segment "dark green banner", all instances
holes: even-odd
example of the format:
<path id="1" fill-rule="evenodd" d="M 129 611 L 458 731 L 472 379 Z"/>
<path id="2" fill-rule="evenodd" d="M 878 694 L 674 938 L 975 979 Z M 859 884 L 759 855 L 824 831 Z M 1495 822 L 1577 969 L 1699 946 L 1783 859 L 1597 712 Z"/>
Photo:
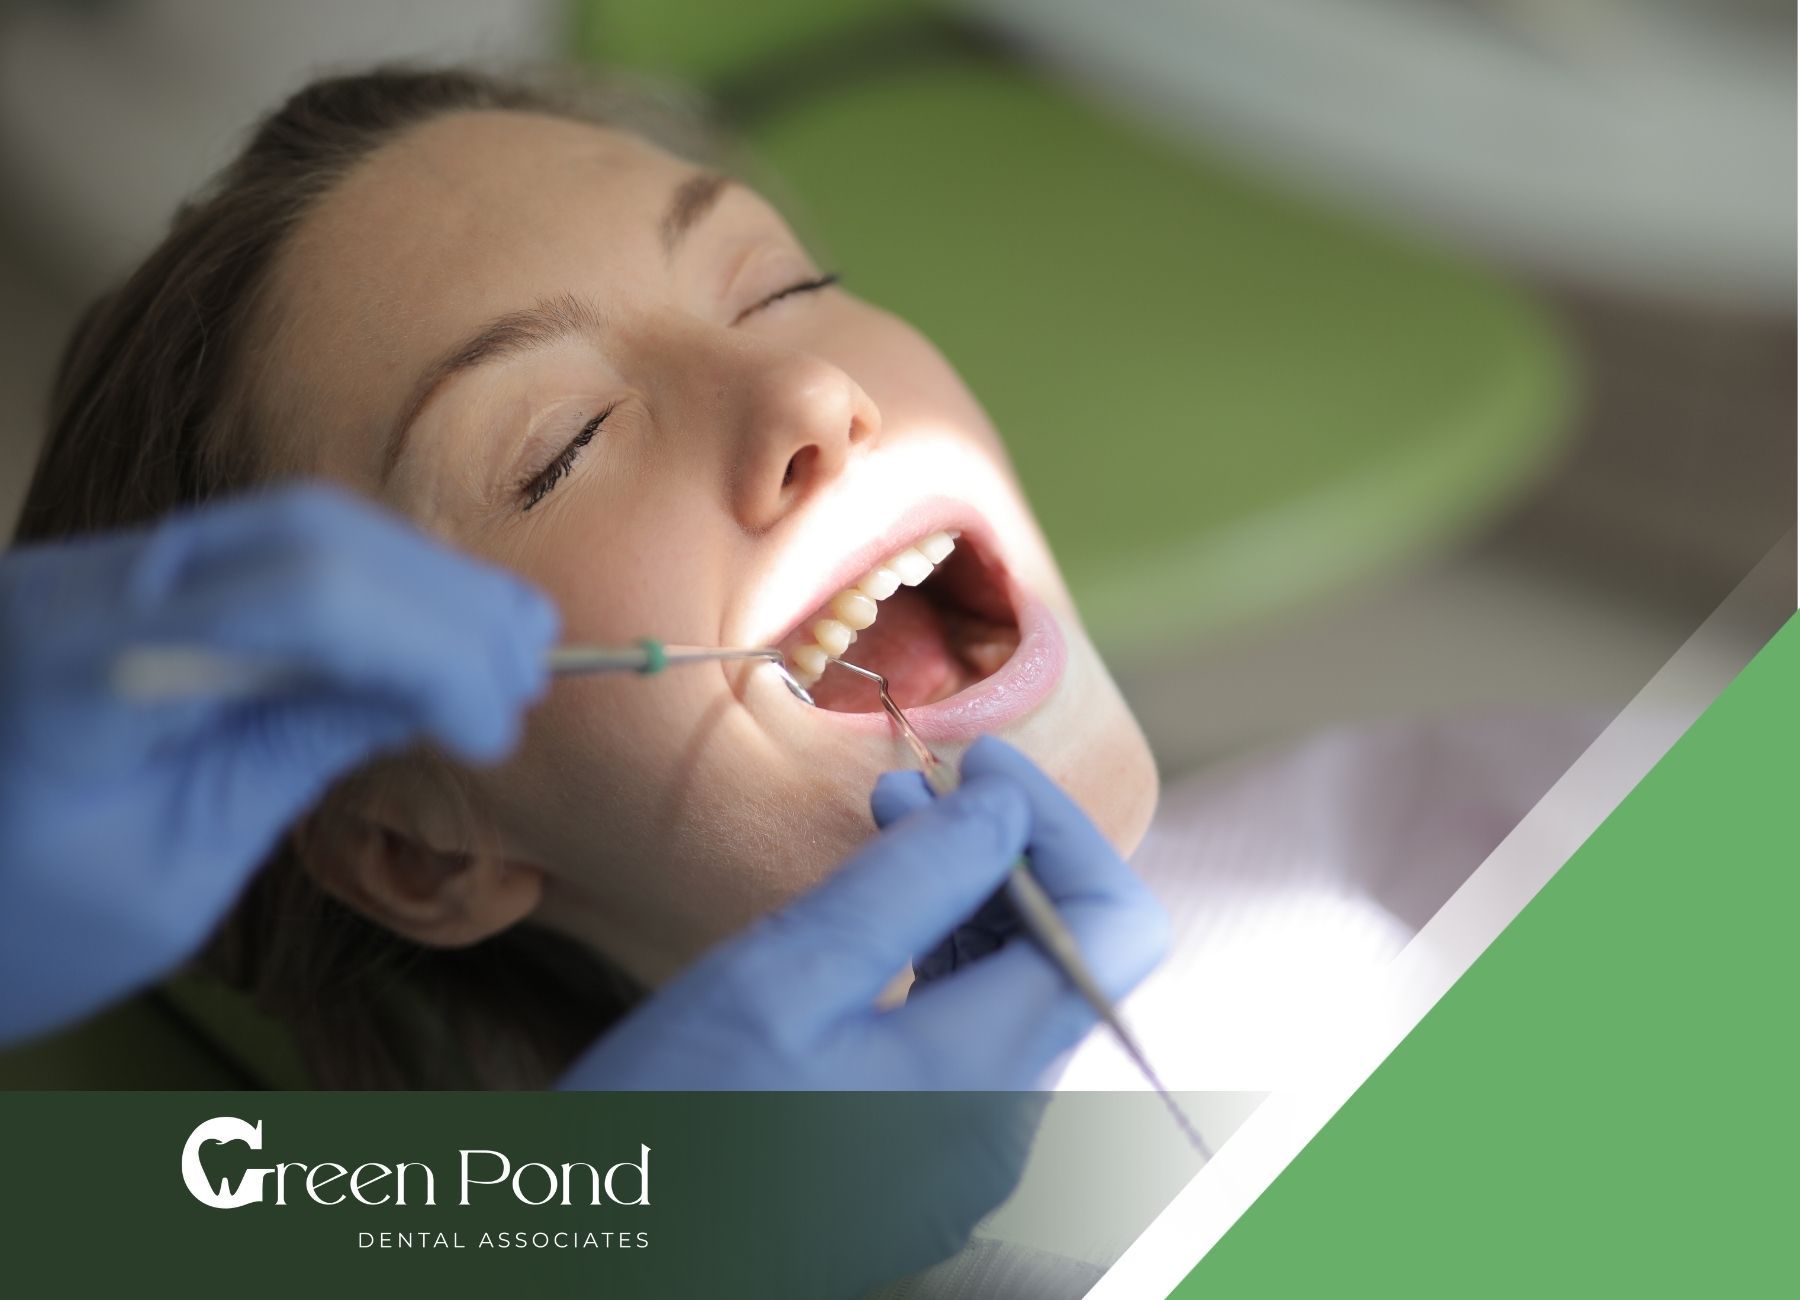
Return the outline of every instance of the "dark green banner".
<path id="1" fill-rule="evenodd" d="M 17 1093 L 0 1096 L 7 1165 L 1 1198 L 10 1276 L 31 1294 L 155 1293 L 184 1295 L 511 1294 L 524 1283 L 546 1294 L 637 1296 L 849 1296 L 952 1255 L 983 1211 L 1006 1195 L 1050 1102 L 1047 1094 L 354 1094 L 221 1092 L 215 1093 Z M 1180 1138 L 1145 1094 L 1060 1094 L 1054 1102 L 1083 1138 L 1054 1174 L 1042 1212 L 1080 1222 L 1138 1169 L 1163 1169 L 1164 1192 L 1144 1206 L 1152 1214 L 1192 1171 L 1167 1162 Z"/>

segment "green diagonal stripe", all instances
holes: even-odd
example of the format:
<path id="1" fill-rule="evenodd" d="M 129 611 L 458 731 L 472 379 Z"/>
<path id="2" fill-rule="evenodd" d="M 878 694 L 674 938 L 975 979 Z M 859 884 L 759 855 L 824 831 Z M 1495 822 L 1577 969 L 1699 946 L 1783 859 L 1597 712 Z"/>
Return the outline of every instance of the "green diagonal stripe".
<path id="1" fill-rule="evenodd" d="M 1176 1290 L 1178 1300 L 1217 1296 L 1792 1295 L 1798 1196 L 1795 1185 L 1800 896 L 1794 810 L 1800 785 L 1800 621 L 1793 618 Z"/>

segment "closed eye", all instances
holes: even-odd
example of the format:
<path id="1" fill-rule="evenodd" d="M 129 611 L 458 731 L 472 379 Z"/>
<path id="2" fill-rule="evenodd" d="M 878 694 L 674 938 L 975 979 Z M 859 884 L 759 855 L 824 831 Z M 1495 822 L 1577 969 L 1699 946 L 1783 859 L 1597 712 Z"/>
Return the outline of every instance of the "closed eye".
<path id="1" fill-rule="evenodd" d="M 589 420 L 554 459 L 546 466 L 520 483 L 519 492 L 523 511 L 528 511 L 544 499 L 567 474 L 582 451 L 593 439 L 606 419 L 617 406 L 609 406 Z"/>
<path id="2" fill-rule="evenodd" d="M 824 289 L 838 283 L 840 279 L 839 273 L 829 273 L 788 286 L 765 298 L 739 314 L 733 323 L 738 323 L 759 311 L 763 310 L 788 297 Z"/>

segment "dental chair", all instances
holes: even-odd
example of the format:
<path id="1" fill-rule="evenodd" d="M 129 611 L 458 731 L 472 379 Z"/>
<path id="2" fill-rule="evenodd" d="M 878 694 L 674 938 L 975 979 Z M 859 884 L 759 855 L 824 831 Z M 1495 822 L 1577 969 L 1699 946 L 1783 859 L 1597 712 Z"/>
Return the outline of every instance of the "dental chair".
<path id="1" fill-rule="evenodd" d="M 1001 430 L 1094 637 L 1109 655 L 1127 660 L 1294 609 L 1328 591 L 1430 552 L 1511 502 L 1557 448 L 1568 401 L 1567 364 L 1543 318 L 1517 294 L 1480 270 L 1296 200 L 1201 151 L 1139 129 L 1015 59 L 993 38 L 945 10 L 905 0 L 847 5 L 820 0 L 590 0 L 577 6 L 577 51 L 597 63 L 637 67 L 704 86 L 746 134 L 766 188 L 852 290 L 909 318 L 956 363 Z M 228 991 L 185 976 L 67 1032 L 0 1056 L 0 1087 L 216 1088 L 305 1086 L 306 1077 L 283 1034 Z"/>

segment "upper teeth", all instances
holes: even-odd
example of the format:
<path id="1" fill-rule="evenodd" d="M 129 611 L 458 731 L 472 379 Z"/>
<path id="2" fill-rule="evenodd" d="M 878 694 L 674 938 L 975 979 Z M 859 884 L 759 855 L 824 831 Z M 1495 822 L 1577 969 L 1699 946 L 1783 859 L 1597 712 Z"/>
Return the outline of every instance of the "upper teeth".
<path id="1" fill-rule="evenodd" d="M 838 593 L 827 605 L 830 614 L 815 621 L 810 630 L 813 640 L 788 654 L 795 677 L 809 687 L 824 673 L 830 658 L 842 656 L 859 633 L 877 621 L 879 602 L 891 596 L 901 585 L 916 586 L 923 582 L 953 550 L 957 534 L 938 530 L 892 556 L 852 586 Z"/>

